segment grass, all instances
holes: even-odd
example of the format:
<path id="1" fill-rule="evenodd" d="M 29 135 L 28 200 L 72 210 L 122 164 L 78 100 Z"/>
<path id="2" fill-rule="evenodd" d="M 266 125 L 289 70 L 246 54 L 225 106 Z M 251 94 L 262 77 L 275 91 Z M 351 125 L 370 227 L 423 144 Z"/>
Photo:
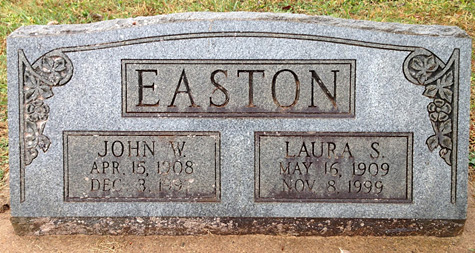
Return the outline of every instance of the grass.
<path id="1" fill-rule="evenodd" d="M 0 35 L 1 39 L 0 54 L 0 178 L 8 172 L 8 149 L 7 129 L 6 60 L 6 45 L 5 40 L 6 36 L 20 26 L 36 24 L 46 24 L 52 20 L 62 24 L 77 23 L 87 23 L 101 20 L 182 12 L 201 11 L 214 11 L 218 12 L 231 11 L 284 12 L 299 13 L 313 15 L 327 15 L 335 17 L 415 24 L 426 24 L 455 25 L 467 31 L 471 36 L 475 38 L 475 1 L 471 0 L 448 1 L 442 0 L 385 1 L 379 0 L 318 0 L 314 1 L 302 0 L 287 0 L 283 1 L 271 0 L 248 1 L 244 0 L 237 1 L 201 0 L 187 0 L 183 1 L 171 0 L 145 0 L 141 1 L 109 0 L 100 1 L 86 0 L 81 1 L 65 0 L 16 0 L 10 1 L 0 0 Z M 471 123 L 470 134 L 470 170 L 472 181 L 475 181 L 475 127 Z M 471 102 L 471 122 L 475 122 L 475 97 L 472 93 Z M 475 55 L 472 53 L 472 88 L 475 84 Z"/>

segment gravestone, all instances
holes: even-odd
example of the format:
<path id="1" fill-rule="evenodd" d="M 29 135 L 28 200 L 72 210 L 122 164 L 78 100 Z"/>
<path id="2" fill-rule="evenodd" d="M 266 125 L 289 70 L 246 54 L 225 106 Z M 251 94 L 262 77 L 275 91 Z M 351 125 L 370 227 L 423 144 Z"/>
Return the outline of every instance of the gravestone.
<path id="1" fill-rule="evenodd" d="M 7 41 L 12 224 L 18 234 L 249 234 L 254 233 L 304 235 L 426 235 L 447 236 L 459 234 L 466 219 L 471 41 L 465 32 L 456 27 L 393 24 L 287 14 L 249 13 L 186 13 L 162 16 L 106 21 L 92 24 L 22 27 L 11 34 Z"/>

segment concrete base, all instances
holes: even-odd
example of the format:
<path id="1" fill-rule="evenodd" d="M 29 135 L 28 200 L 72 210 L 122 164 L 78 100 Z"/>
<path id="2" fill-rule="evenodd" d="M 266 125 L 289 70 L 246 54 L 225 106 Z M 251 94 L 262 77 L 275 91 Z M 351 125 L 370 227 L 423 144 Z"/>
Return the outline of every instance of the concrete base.
<path id="1" fill-rule="evenodd" d="M 215 234 L 225 235 L 260 234 L 302 236 L 353 236 L 357 235 L 376 236 L 402 236 L 419 235 L 445 237 L 459 235 L 463 230 L 465 220 L 440 220 L 418 219 L 345 219 L 323 218 L 258 218 L 226 217 L 222 218 L 204 217 L 183 218 L 177 217 L 64 217 L 60 218 L 46 217 L 39 218 L 19 217 L 12 217 L 11 221 L 15 231 L 19 235 L 68 235 L 72 234 L 103 235 L 186 235 Z"/>

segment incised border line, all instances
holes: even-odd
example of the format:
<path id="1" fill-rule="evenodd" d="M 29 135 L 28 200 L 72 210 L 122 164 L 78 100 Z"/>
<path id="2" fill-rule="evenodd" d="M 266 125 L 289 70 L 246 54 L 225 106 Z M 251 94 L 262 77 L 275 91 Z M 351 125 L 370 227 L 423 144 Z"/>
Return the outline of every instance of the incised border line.
<path id="1" fill-rule="evenodd" d="M 453 53 L 449 60 L 445 63 L 433 53 L 424 48 L 375 43 L 346 39 L 312 35 L 280 33 L 250 32 L 208 32 L 158 36 L 91 45 L 59 48 L 44 54 L 31 65 L 20 48 L 18 55 L 19 59 L 20 123 L 20 202 L 25 201 L 25 167 L 32 163 L 38 155 L 38 148 L 47 153 L 51 142 L 43 133 L 49 114 L 50 108 L 44 101 L 54 95 L 52 88 L 56 86 L 64 86 L 73 76 L 73 64 L 65 53 L 95 50 L 154 42 L 207 38 L 240 37 L 258 37 L 280 39 L 308 40 L 389 50 L 410 52 L 403 64 L 403 72 L 407 80 L 414 84 L 426 86 L 423 95 L 432 99 L 426 108 L 435 134 L 428 137 L 426 144 L 431 152 L 440 146 L 439 155 L 451 168 L 451 202 L 456 203 L 457 151 L 458 92 L 459 82 L 459 48 L 454 49 Z"/>

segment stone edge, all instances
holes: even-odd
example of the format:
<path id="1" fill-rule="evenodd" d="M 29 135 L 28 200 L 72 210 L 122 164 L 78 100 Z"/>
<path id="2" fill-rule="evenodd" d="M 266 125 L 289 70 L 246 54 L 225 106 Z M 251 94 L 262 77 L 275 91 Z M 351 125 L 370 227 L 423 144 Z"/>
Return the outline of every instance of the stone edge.
<path id="1" fill-rule="evenodd" d="M 454 26 L 428 25 L 415 25 L 385 22 L 379 22 L 360 20 L 354 20 L 330 17 L 328 16 L 312 16 L 301 14 L 279 13 L 239 12 L 225 12 L 221 13 L 213 12 L 188 12 L 173 14 L 110 20 L 86 24 L 48 25 L 36 25 L 21 27 L 11 33 L 8 37 L 33 37 L 57 35 L 64 35 L 82 33 L 90 33 L 113 30 L 157 24 L 179 22 L 202 21 L 234 20 L 237 21 L 274 21 L 295 22 L 351 28 L 366 30 L 372 30 L 392 33 L 412 35 L 437 36 L 450 37 L 471 38 L 466 32 L 458 27 Z"/>
<path id="2" fill-rule="evenodd" d="M 463 231 L 465 220 L 415 219 L 379 219 L 357 218 L 259 218 L 237 217 L 194 217 L 190 218 L 178 217 L 63 217 L 59 218 L 53 217 L 10 217 L 16 234 L 23 236 L 38 235 L 72 235 L 76 234 L 97 235 L 201 235 L 209 234 L 226 235 L 261 234 L 299 236 L 413 236 L 417 235 L 447 237 L 460 235 Z"/>

